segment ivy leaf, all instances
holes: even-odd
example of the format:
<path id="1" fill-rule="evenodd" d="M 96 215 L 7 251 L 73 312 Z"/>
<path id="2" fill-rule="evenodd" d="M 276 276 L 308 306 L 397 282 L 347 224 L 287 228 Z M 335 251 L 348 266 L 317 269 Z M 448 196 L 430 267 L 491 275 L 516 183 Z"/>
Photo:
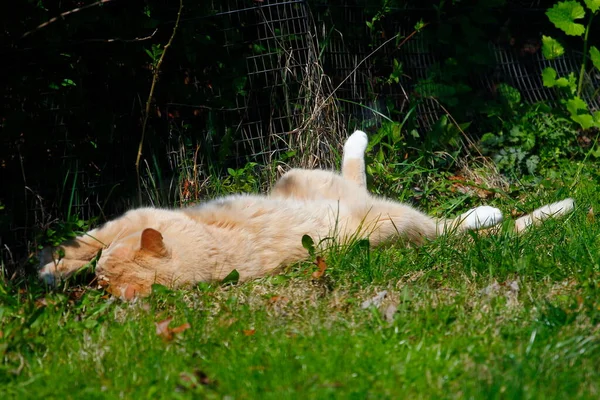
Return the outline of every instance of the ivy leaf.
<path id="1" fill-rule="evenodd" d="M 563 55 L 565 51 L 564 47 L 555 39 L 551 37 L 543 35 L 542 38 L 542 51 L 543 55 L 546 59 L 550 60 L 554 59 Z"/>
<path id="2" fill-rule="evenodd" d="M 594 117 L 588 112 L 588 108 L 587 103 L 580 98 L 576 96 L 573 98 L 568 100 L 566 104 L 567 109 L 571 115 L 571 119 L 575 122 L 579 124 L 583 129 L 588 129 L 596 125 L 594 122 Z"/>
<path id="3" fill-rule="evenodd" d="M 588 106 L 586 102 L 579 97 L 575 96 L 573 99 L 569 99 L 567 102 L 567 110 L 573 115 L 575 115 L 579 113 L 579 111 L 583 111 L 587 112 L 588 108 Z"/>
<path id="4" fill-rule="evenodd" d="M 557 73 L 555 69 L 551 67 L 547 67 L 543 69 L 542 73 L 543 85 L 546 87 L 553 87 L 556 85 L 556 81 Z"/>
<path id="5" fill-rule="evenodd" d="M 574 73 L 572 72 L 566 77 L 568 78 L 559 78 L 557 81 L 557 86 L 562 87 L 568 87 L 570 90 L 571 94 L 575 94 L 577 87 L 577 78 L 576 78 Z"/>
<path id="6" fill-rule="evenodd" d="M 585 31 L 585 27 L 581 24 L 576 23 L 575 20 L 583 18 L 585 15 L 585 9 L 577 1 L 566 1 L 558 3 L 548 10 L 546 14 L 551 22 L 558 28 L 564 31 L 567 35 L 574 36 L 581 36 Z"/>
<path id="7" fill-rule="evenodd" d="M 600 8 L 600 0 L 584 0 L 584 2 L 589 9 L 594 13 L 598 11 Z"/>
<path id="8" fill-rule="evenodd" d="M 591 46 L 590 51 L 590 60 L 591 58 L 593 64 L 596 68 L 596 69 L 600 70 L 600 52 L 597 47 L 593 46 Z"/>
<path id="9" fill-rule="evenodd" d="M 547 67 L 543 69 L 542 74 L 543 85 L 546 87 L 553 88 L 551 87 L 557 86 L 557 73 L 555 69 L 551 67 Z"/>
<path id="10" fill-rule="evenodd" d="M 584 129 L 588 129 L 594 126 L 595 126 L 594 121 L 592 115 L 588 114 L 581 114 L 579 115 L 573 115 L 572 114 L 571 119 L 577 123 Z"/>
<path id="11" fill-rule="evenodd" d="M 549 88 L 556 87 L 565 88 L 569 88 L 572 94 L 576 89 L 576 79 L 574 74 L 570 73 L 567 78 L 563 77 L 557 79 L 557 73 L 555 69 L 551 67 L 547 67 L 542 71 L 542 75 L 543 85 Z"/>

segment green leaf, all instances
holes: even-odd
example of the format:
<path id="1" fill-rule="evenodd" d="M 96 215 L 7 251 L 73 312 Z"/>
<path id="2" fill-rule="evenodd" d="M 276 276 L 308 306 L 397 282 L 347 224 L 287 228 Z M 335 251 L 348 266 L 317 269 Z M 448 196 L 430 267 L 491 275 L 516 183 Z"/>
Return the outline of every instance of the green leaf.
<path id="1" fill-rule="evenodd" d="M 596 68 L 596 69 L 600 70 L 600 52 L 597 47 L 593 46 L 591 46 L 590 51 L 590 58 L 593 64 Z"/>
<path id="2" fill-rule="evenodd" d="M 567 84 L 564 86 L 570 88 L 571 94 L 575 94 L 577 87 L 577 78 L 576 78 L 574 73 L 572 72 L 571 71 L 567 77 Z M 561 78 L 558 80 L 564 79 L 566 78 Z"/>
<path id="3" fill-rule="evenodd" d="M 583 18 L 585 15 L 585 9 L 577 1 L 564 1 L 556 4 L 546 12 L 546 14 L 551 22 L 558 28 L 564 31 L 567 35 L 576 36 L 581 36 L 585 31 L 585 27 L 581 24 L 576 23 L 575 20 Z"/>
<path id="4" fill-rule="evenodd" d="M 567 109 L 572 115 L 574 114 L 578 114 L 580 110 L 581 111 L 587 112 L 588 108 L 587 103 L 579 97 L 575 96 L 573 99 L 569 99 L 567 102 Z"/>
<path id="5" fill-rule="evenodd" d="M 243 76 L 235 78 L 234 78 L 232 82 L 235 93 L 239 95 L 244 96 L 246 95 L 246 91 L 245 88 L 247 81 L 247 77 Z"/>
<path id="6" fill-rule="evenodd" d="M 155 57 L 153 53 L 153 52 L 148 49 L 144 49 L 144 50 L 149 57 L 154 61 Z"/>
<path id="7" fill-rule="evenodd" d="M 584 0 L 584 2 L 589 9 L 594 13 L 598 11 L 600 8 L 600 0 Z"/>
<path id="8" fill-rule="evenodd" d="M 563 55 L 565 51 L 563 46 L 555 39 L 551 37 L 543 35 L 542 38 L 542 52 L 545 58 L 549 60 L 559 57 Z"/>
<path id="9" fill-rule="evenodd" d="M 588 129 L 594 126 L 598 126 L 598 124 L 594 122 L 594 118 L 588 111 L 588 106 L 586 102 L 579 97 L 575 96 L 574 98 L 567 101 L 566 105 L 568 110 L 571 115 L 571 119 L 575 122 L 579 124 L 583 129 Z"/>
<path id="10" fill-rule="evenodd" d="M 583 129 L 588 129 L 594 126 L 595 126 L 593 119 L 593 117 L 589 114 L 582 114 L 578 115 L 572 115 L 571 118 L 574 122 L 578 123 Z"/>
<path id="11" fill-rule="evenodd" d="M 62 83 L 60 84 L 64 87 L 69 86 L 76 86 L 75 82 L 70 79 L 64 79 Z"/>
<path id="12" fill-rule="evenodd" d="M 423 19 L 421 19 L 415 24 L 414 29 L 414 30 L 418 32 L 424 28 L 425 27 L 425 23 L 424 23 Z"/>
<path id="13" fill-rule="evenodd" d="M 260 44 L 253 44 L 252 47 L 253 52 L 258 54 L 262 54 L 263 53 L 267 50 L 266 47 Z"/>
<path id="14" fill-rule="evenodd" d="M 234 269 L 222 280 L 221 285 L 225 285 L 229 284 L 234 285 L 238 283 L 240 277 L 239 272 L 235 269 Z"/>
<path id="15" fill-rule="evenodd" d="M 550 88 L 555 87 L 565 88 L 569 88 L 572 94 L 576 89 L 576 79 L 574 73 L 570 73 L 567 78 L 563 77 L 557 79 L 557 72 L 551 67 L 547 67 L 542 71 L 542 75 L 543 85 Z"/>
<path id="16" fill-rule="evenodd" d="M 551 67 L 546 67 L 542 72 L 543 85 L 550 88 L 556 86 L 556 81 L 557 73 L 555 69 Z"/>
<path id="17" fill-rule="evenodd" d="M 521 103 L 521 95 L 519 90 L 507 84 L 502 83 L 497 86 L 497 91 L 501 99 L 505 101 L 511 107 L 516 106 Z"/>
<path id="18" fill-rule="evenodd" d="M 302 246 L 309 252 L 310 256 L 314 256 L 315 255 L 315 251 L 314 240 L 308 235 L 303 235 L 302 240 Z"/>
<path id="19" fill-rule="evenodd" d="M 153 295 L 167 295 L 173 293 L 173 291 L 167 287 L 163 285 L 154 283 L 156 284 L 151 284 L 151 290 Z"/>

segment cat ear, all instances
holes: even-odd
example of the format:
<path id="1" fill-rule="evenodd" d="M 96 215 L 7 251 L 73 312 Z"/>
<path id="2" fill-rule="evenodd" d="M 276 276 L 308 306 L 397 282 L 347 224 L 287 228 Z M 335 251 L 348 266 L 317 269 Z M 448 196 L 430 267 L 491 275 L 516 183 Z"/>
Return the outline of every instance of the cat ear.
<path id="1" fill-rule="evenodd" d="M 141 249 L 154 253 L 161 256 L 165 256 L 169 253 L 163 241 L 163 238 L 160 232 L 156 230 L 151 228 L 147 228 L 142 232 L 141 237 Z"/>

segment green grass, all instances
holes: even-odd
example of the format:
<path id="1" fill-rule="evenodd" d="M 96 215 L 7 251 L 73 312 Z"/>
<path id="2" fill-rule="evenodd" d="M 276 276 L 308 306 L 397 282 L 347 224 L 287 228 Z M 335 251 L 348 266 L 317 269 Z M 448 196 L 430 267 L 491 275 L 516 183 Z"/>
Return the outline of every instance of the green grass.
<path id="1" fill-rule="evenodd" d="M 439 238 L 417 249 L 400 245 L 371 251 L 361 243 L 336 247 L 323 254 L 328 267 L 323 279 L 310 279 L 315 267 L 310 261 L 293 267 L 284 274 L 234 286 L 200 285 L 195 289 L 172 291 L 159 287 L 150 298 L 131 304 L 108 298 L 103 292 L 87 287 L 48 291 L 33 280 L 0 282 L 0 392 L 3 398 L 86 398 L 226 398 L 231 399 L 362 398 L 599 398 L 600 386 L 600 223 L 587 217 L 589 208 L 600 209 L 597 172 L 580 175 L 571 190 L 566 180 L 514 193 L 526 201 L 502 197 L 491 201 L 508 214 L 513 209 L 528 209 L 570 194 L 576 198 L 578 209 L 573 215 L 559 221 L 551 221 L 519 237 L 509 234 L 510 222 L 497 236 L 472 235 Z M 167 341 L 156 333 L 156 323 L 172 317 L 171 328 L 190 323 L 190 328 L 176 334 Z M 389 293 L 379 306 L 362 307 L 362 303 L 384 289 Z M 453 204 L 458 196 L 439 198 L 435 207 Z"/>

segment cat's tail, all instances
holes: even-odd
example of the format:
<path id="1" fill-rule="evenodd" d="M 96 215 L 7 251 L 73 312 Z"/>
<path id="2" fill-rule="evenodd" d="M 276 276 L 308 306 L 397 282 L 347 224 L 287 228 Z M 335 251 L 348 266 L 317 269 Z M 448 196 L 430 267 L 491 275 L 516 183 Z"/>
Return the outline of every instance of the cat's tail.
<path id="1" fill-rule="evenodd" d="M 573 211 L 575 207 L 574 200 L 570 198 L 568 198 L 561 201 L 546 205 L 535 210 L 531 213 L 517 219 L 515 223 L 515 230 L 518 234 L 522 232 L 532 225 L 538 225 L 550 218 L 556 218 L 564 216 Z"/>
<path id="2" fill-rule="evenodd" d="M 366 187 L 365 158 L 364 160 L 365 153 L 368 143 L 368 138 L 365 132 L 358 130 L 348 137 L 344 146 L 342 167 L 341 169 L 343 177 L 347 180 L 353 181 L 361 187 L 367 188 Z"/>
<path id="3" fill-rule="evenodd" d="M 487 230 L 491 233 L 496 233 L 494 229 L 503 219 L 502 213 L 499 209 L 488 206 L 479 206 L 465 213 L 454 219 L 441 219 L 437 221 L 438 233 L 455 233 L 471 230 Z M 568 198 L 561 201 L 543 206 L 526 215 L 519 218 L 515 221 L 514 231 L 518 234 L 522 233 L 531 226 L 539 225 L 546 220 L 552 218 L 559 218 L 568 214 L 574 210 L 574 199 Z"/>

